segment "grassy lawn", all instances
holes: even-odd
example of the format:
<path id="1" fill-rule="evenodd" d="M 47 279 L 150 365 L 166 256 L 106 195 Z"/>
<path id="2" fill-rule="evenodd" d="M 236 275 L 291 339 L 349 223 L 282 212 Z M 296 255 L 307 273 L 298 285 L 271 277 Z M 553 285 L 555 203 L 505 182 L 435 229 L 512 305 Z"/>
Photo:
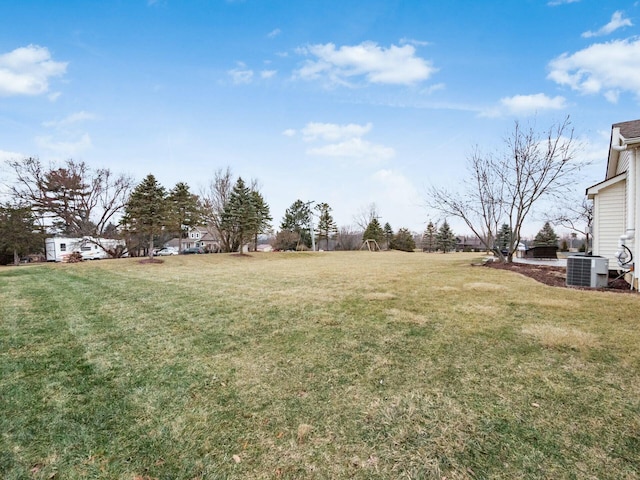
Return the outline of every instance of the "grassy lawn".
<path id="1" fill-rule="evenodd" d="M 0 269 L 0 476 L 4 479 L 336 479 L 591 478 L 640 479 L 640 296 L 547 287 L 511 272 L 470 266 L 473 255 L 334 252 L 324 253 L 168 256 L 163 264 L 140 265 L 133 259 Z"/>

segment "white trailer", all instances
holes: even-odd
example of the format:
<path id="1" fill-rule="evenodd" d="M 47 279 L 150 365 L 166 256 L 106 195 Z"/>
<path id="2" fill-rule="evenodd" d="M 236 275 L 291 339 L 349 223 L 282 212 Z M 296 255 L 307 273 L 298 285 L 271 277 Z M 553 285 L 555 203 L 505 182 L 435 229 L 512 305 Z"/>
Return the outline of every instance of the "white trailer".
<path id="1" fill-rule="evenodd" d="M 56 262 L 67 262 L 70 256 L 76 252 L 82 255 L 83 260 L 95 260 L 111 258 L 105 249 L 112 249 L 118 246 L 124 247 L 125 243 L 123 240 L 95 238 L 89 237 L 78 238 L 62 237 L 51 237 L 44 240 L 45 244 L 46 260 Z"/>

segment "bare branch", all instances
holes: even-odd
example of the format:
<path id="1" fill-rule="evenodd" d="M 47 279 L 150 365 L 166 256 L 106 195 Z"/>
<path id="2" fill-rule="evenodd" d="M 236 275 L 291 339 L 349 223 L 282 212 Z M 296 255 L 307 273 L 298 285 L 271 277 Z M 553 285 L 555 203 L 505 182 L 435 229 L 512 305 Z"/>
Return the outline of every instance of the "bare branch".
<path id="1" fill-rule="evenodd" d="M 520 241 L 522 227 L 534 204 L 544 197 L 560 197 L 575 180 L 575 175 L 582 165 L 574 160 L 576 147 L 568 116 L 564 121 L 552 126 L 540 136 L 533 127 L 524 128 L 516 121 L 511 135 L 505 139 L 506 150 L 501 157 L 481 156 L 476 149 L 469 159 L 468 175 L 463 192 L 456 195 L 434 187 L 430 191 L 430 205 L 444 214 L 462 219 L 476 236 L 491 250 L 500 224 L 506 219 L 513 234 L 505 261 L 510 261 Z M 497 252 L 501 259 L 503 253 Z"/>
<path id="2" fill-rule="evenodd" d="M 361 207 L 359 211 L 354 215 L 353 220 L 356 225 L 364 232 L 368 226 L 374 218 L 379 218 L 379 215 L 377 207 L 375 203 L 371 203 L 367 205 L 362 207 Z"/>
<path id="3" fill-rule="evenodd" d="M 233 175 L 229 166 L 225 169 L 219 169 L 215 172 L 214 177 L 209 183 L 207 187 L 201 190 L 200 196 L 202 200 L 205 220 L 209 226 L 213 228 L 217 236 L 220 240 L 224 251 L 231 251 L 232 247 L 232 238 L 229 232 L 225 231 L 222 225 L 222 216 L 229 199 L 233 186 Z"/>

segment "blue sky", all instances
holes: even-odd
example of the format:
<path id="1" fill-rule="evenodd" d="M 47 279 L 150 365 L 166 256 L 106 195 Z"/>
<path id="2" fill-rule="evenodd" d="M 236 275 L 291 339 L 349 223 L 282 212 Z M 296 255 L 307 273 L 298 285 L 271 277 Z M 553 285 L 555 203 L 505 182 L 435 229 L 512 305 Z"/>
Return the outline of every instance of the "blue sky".
<path id="1" fill-rule="evenodd" d="M 41 0 L 3 0 L 0 11 L 0 160 L 36 156 L 46 162 L 71 158 L 141 178 L 152 172 L 167 189 L 184 180 L 196 193 L 209 182 L 217 169 L 229 167 L 246 180 L 257 179 L 278 227 L 286 208 L 297 199 L 329 203 L 339 225 L 352 225 L 354 215 L 374 201 L 384 222 L 418 231 L 439 215 L 423 206 L 429 184 L 457 187 L 464 175 L 466 160 L 476 144 L 484 151 L 499 149 L 516 120 L 545 128 L 569 115 L 582 146 L 581 160 L 594 162 L 575 183 L 575 195 L 578 200 L 586 187 L 603 179 L 611 124 L 639 118 L 640 78 L 640 4 L 629 0 L 407 1 L 135 0 Z M 542 207 L 531 221 L 528 232 L 534 235 L 546 213 Z M 0 180 L 8 181 L 7 170 L 0 172 Z"/>

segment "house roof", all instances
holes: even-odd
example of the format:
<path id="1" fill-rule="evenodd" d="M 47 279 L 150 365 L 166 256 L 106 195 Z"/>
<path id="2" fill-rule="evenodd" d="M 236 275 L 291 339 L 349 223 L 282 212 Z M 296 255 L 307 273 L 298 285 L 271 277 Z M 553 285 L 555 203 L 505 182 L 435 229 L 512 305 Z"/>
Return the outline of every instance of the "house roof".
<path id="1" fill-rule="evenodd" d="M 613 124 L 611 133 L 608 159 L 605 180 L 609 179 L 616 175 L 617 167 L 618 167 L 619 151 L 614 149 L 615 146 L 621 146 L 634 143 L 640 143 L 640 120 L 634 120 L 632 121 L 621 122 Z"/>
<path id="2" fill-rule="evenodd" d="M 480 246 L 482 245 L 482 241 L 476 236 L 469 236 L 463 235 L 465 236 L 457 236 L 456 238 L 458 243 L 459 243 L 470 246 Z"/>
<path id="3" fill-rule="evenodd" d="M 217 238 L 210 232 L 205 230 L 200 239 L 200 241 L 204 241 L 215 242 L 217 241 Z"/>
<path id="4" fill-rule="evenodd" d="M 198 232 L 201 236 L 196 240 L 210 242 L 214 242 L 218 241 L 217 236 L 212 228 L 205 226 L 192 226 L 189 231 L 190 233 L 194 232 Z"/>
<path id="5" fill-rule="evenodd" d="M 608 179 L 591 186 L 586 189 L 586 194 L 589 199 L 593 199 L 595 195 L 599 193 L 603 189 L 607 188 L 621 181 L 626 179 L 627 174 L 626 172 L 613 177 Z"/>
<path id="6" fill-rule="evenodd" d="M 615 128 L 619 128 L 621 135 L 626 139 L 636 138 L 640 137 L 640 120 L 635 120 L 631 121 L 617 123 L 612 125 L 612 129 Z"/>

